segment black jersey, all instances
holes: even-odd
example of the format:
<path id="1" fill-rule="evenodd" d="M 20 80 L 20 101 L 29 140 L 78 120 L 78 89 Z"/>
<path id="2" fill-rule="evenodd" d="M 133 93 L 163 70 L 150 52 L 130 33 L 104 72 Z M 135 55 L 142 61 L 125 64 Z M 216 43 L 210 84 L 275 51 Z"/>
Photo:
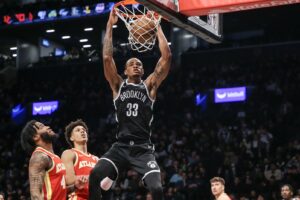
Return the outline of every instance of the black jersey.
<path id="1" fill-rule="evenodd" d="M 116 119 L 118 123 L 118 129 L 117 138 L 120 139 L 145 140 L 149 140 L 151 135 L 151 125 L 153 118 L 153 108 L 154 100 L 151 99 L 147 88 L 143 81 L 138 84 L 128 83 L 127 79 L 121 83 L 118 95 L 114 100 L 114 103 L 116 111 Z"/>

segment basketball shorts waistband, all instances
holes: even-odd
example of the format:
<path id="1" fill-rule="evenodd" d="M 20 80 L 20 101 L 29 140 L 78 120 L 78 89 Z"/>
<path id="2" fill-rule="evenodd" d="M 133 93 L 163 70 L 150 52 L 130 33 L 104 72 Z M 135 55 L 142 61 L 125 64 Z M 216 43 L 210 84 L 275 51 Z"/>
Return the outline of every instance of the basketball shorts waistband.
<path id="1" fill-rule="evenodd" d="M 150 139 L 146 140 L 128 139 L 130 138 L 119 138 L 117 141 L 118 143 L 130 145 L 137 145 L 148 144 L 152 144 Z"/>

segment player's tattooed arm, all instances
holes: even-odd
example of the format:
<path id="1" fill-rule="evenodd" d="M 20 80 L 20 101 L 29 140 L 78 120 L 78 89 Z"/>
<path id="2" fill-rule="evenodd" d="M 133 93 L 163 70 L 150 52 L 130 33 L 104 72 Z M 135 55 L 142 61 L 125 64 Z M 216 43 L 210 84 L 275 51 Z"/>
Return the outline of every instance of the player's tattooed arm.
<path id="1" fill-rule="evenodd" d="M 32 156 L 29 163 L 29 176 L 30 188 L 31 200 L 43 200 L 42 189 L 44 182 L 44 178 L 47 170 L 51 168 L 52 164 L 52 163 L 49 157 L 43 153 L 39 152 L 35 152 Z"/>
<path id="2" fill-rule="evenodd" d="M 164 68 L 161 62 L 158 62 L 156 67 L 153 73 L 154 78 L 159 80 L 164 79 L 166 78 L 167 74 L 165 71 L 167 70 L 165 69 Z"/>
<path id="3" fill-rule="evenodd" d="M 118 17 L 115 13 L 113 9 L 110 14 L 109 19 L 107 23 L 105 36 L 104 38 L 103 51 L 103 55 L 105 55 L 112 56 L 113 54 L 112 34 L 112 29 L 113 25 L 117 23 L 118 19 Z"/>
<path id="4" fill-rule="evenodd" d="M 113 56 L 113 42 L 112 36 L 113 38 L 112 30 L 112 26 L 118 21 L 118 17 L 116 15 L 113 11 L 111 11 L 109 19 L 107 23 L 106 31 L 103 43 L 103 58 L 104 74 L 107 81 L 108 81 L 113 92 L 113 94 L 114 98 L 117 94 L 122 81 L 123 81 L 121 77 L 118 73 Z"/>
<path id="5" fill-rule="evenodd" d="M 161 26 L 158 26 L 157 35 L 158 40 L 159 44 L 159 48 L 161 53 L 161 56 L 157 64 L 154 72 L 154 76 L 156 76 L 159 82 L 159 85 L 167 76 L 168 75 L 171 63 L 171 51 L 169 47 L 168 42 L 162 30 Z"/>
<path id="6" fill-rule="evenodd" d="M 155 68 L 153 73 L 147 78 L 146 83 L 150 89 L 150 93 L 155 93 L 156 93 L 156 89 L 159 87 L 162 82 L 167 76 L 169 72 L 170 68 L 172 55 L 171 56 L 171 51 L 168 44 L 167 40 L 160 26 L 159 25 L 157 32 L 157 36 L 159 44 L 159 48 L 161 53 L 161 56 Z M 153 95 L 149 94 L 151 95 L 151 97 L 155 96 L 155 94 Z M 155 92 L 151 92 L 153 89 Z"/>
<path id="7" fill-rule="evenodd" d="M 111 26 L 107 26 L 106 32 L 103 42 L 103 56 L 113 56 L 113 51 L 112 36 L 112 28 Z"/>

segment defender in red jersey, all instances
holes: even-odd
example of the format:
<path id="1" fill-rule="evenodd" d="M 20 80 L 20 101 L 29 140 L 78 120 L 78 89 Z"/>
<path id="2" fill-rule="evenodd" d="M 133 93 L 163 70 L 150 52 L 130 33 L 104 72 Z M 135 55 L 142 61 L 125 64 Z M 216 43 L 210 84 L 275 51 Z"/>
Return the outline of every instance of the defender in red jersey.
<path id="1" fill-rule="evenodd" d="M 32 120 L 27 123 L 23 129 L 21 133 L 21 144 L 24 150 L 25 150 L 32 154 L 29 163 L 29 175 L 30 189 L 31 199 L 36 200 L 65 200 L 66 198 L 67 190 L 65 181 L 66 171 L 65 167 L 61 160 L 58 156 L 54 154 L 52 144 L 53 140 L 58 137 L 52 130 L 49 126 L 46 126 L 38 121 Z"/>
<path id="2" fill-rule="evenodd" d="M 68 186 L 74 186 L 75 191 L 69 195 L 69 200 L 84 200 L 88 199 L 88 179 L 90 172 L 95 166 L 99 159 L 98 157 L 91 154 L 87 152 L 88 132 L 88 128 L 85 122 L 80 119 L 73 122 L 66 126 L 65 131 L 65 136 L 66 140 L 72 148 L 64 151 L 61 158 L 66 167 L 67 171 L 66 178 L 66 182 Z M 109 189 L 112 184 L 112 180 L 106 179 L 102 184 L 102 188 L 106 190 Z M 84 187 L 77 187 L 77 181 L 79 179 L 85 182 Z"/>

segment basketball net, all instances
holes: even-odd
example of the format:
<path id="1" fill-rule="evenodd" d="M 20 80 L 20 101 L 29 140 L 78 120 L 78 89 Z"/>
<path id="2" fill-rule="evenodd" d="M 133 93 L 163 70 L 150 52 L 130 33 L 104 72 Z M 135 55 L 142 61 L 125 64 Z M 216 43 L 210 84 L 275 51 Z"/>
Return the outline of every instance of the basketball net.
<path id="1" fill-rule="evenodd" d="M 161 20 L 161 16 L 154 12 L 150 10 L 146 7 L 139 4 L 133 0 L 126 0 L 119 2 L 114 6 L 114 10 L 116 14 L 124 23 L 129 32 L 128 40 L 132 50 L 140 52 L 144 52 L 152 49 L 156 41 L 157 35 L 156 37 L 157 28 Z M 149 22 L 153 23 L 153 26 L 147 26 L 147 22 Z M 139 21 L 139 23 L 135 22 Z"/>

